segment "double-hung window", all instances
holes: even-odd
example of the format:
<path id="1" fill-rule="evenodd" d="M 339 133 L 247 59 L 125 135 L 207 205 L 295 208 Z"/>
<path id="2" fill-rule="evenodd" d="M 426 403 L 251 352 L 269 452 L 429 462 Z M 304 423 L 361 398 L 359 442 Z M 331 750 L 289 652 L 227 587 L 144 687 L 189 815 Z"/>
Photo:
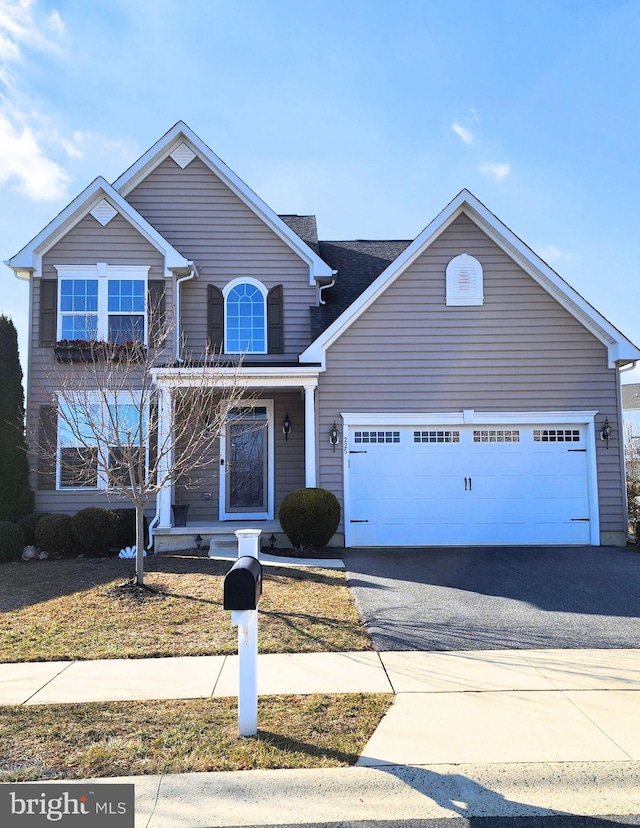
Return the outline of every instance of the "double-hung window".
<path id="1" fill-rule="evenodd" d="M 262 354 L 267 353 L 267 338 L 266 310 L 267 290 L 261 283 L 253 279 L 246 278 L 233 280 L 224 288 L 223 293 L 225 305 L 225 352 L 230 354 L 235 353 L 253 353 Z"/>
<path id="2" fill-rule="evenodd" d="M 90 488 L 97 489 L 107 489 L 119 484 L 129 487 L 132 475 L 134 482 L 139 482 L 147 473 L 149 426 L 149 407 L 135 398 L 135 392 L 119 394 L 111 403 L 99 402 L 97 396 L 79 392 L 77 399 L 69 398 L 59 404 L 58 427 L 58 489 Z"/>
<path id="3" fill-rule="evenodd" d="M 146 343 L 148 326 L 146 299 L 149 267 L 143 266 L 114 266 L 100 263 L 94 266 L 57 266 L 58 276 L 58 340 L 99 340 L 113 343 L 136 342 Z"/>

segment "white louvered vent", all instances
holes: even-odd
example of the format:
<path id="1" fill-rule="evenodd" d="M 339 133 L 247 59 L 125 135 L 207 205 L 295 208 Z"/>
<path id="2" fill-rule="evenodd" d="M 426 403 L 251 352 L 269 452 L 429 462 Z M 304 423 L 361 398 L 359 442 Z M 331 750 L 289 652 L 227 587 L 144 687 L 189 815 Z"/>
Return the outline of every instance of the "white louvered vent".
<path id="1" fill-rule="evenodd" d="M 184 143 L 181 143 L 170 155 L 177 165 L 183 169 L 187 167 L 190 162 L 196 157 L 194 152 Z"/>
<path id="2" fill-rule="evenodd" d="M 450 261 L 446 270 L 446 304 L 451 306 L 478 305 L 483 305 L 483 271 L 480 262 L 469 254 L 461 254 Z"/>
<path id="3" fill-rule="evenodd" d="M 103 199 L 90 211 L 90 215 L 103 226 L 106 226 L 117 213 L 116 209 L 105 199 Z"/>

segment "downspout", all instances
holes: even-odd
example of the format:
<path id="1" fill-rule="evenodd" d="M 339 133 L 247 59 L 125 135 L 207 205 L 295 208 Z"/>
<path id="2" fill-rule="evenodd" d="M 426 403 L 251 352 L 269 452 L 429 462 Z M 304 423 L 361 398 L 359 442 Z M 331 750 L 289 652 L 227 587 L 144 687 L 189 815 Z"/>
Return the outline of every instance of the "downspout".
<path id="1" fill-rule="evenodd" d="M 148 525 L 148 542 L 146 550 L 149 552 L 152 548 L 154 543 L 154 539 L 153 537 L 155 528 L 158 524 L 160 519 L 160 515 L 156 497 L 156 512 L 154 517 Z"/>
<path id="2" fill-rule="evenodd" d="M 327 303 L 323 300 L 322 295 L 322 291 L 323 291 L 334 286 L 336 281 L 335 277 L 339 271 L 333 269 L 332 274 L 334 277 L 331 282 L 325 285 L 319 286 L 318 291 L 319 304 L 324 305 Z"/>
<path id="3" fill-rule="evenodd" d="M 176 280 L 176 294 L 175 298 L 176 318 L 176 361 L 182 362 L 181 351 L 180 312 L 180 285 L 184 282 L 197 278 L 199 274 L 194 263 L 190 262 L 191 271 L 188 275 Z"/>

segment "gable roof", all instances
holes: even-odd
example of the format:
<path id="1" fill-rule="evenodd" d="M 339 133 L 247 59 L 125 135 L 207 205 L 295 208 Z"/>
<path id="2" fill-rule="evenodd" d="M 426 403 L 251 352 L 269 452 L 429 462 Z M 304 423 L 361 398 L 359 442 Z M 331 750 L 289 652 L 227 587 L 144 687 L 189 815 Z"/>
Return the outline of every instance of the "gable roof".
<path id="1" fill-rule="evenodd" d="M 104 199 L 121 215 L 126 219 L 164 256 L 166 272 L 190 268 L 192 263 L 179 252 L 102 177 L 98 177 L 83 191 L 37 235 L 29 243 L 10 259 L 5 262 L 21 278 L 29 278 L 32 273 L 40 274 L 42 256 Z"/>
<path id="2" fill-rule="evenodd" d="M 320 362 L 324 367 L 326 360 L 326 351 L 395 281 L 440 235 L 459 215 L 464 214 L 478 226 L 525 271 L 601 342 L 607 347 L 609 367 L 640 360 L 640 350 L 597 311 L 493 214 L 469 190 L 463 190 L 444 209 L 386 268 L 311 344 L 300 356 L 300 362 Z"/>
<path id="3" fill-rule="evenodd" d="M 184 142 L 215 175 L 219 177 L 232 192 L 296 253 L 308 264 L 310 284 L 314 284 L 318 281 L 329 281 L 334 277 L 331 269 L 310 246 L 295 232 L 264 202 L 183 122 L 179 121 L 137 161 L 114 182 L 113 187 L 125 197 L 149 174 Z"/>

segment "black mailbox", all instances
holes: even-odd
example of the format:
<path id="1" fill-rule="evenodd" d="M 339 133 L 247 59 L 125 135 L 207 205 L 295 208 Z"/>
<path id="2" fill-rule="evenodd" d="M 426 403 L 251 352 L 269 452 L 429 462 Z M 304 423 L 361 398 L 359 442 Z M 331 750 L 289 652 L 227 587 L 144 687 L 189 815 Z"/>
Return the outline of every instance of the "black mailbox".
<path id="1" fill-rule="evenodd" d="M 224 610 L 256 610 L 262 591 L 262 567 L 259 561 L 251 556 L 241 556 L 234 564 L 224 579 L 223 606 Z"/>

